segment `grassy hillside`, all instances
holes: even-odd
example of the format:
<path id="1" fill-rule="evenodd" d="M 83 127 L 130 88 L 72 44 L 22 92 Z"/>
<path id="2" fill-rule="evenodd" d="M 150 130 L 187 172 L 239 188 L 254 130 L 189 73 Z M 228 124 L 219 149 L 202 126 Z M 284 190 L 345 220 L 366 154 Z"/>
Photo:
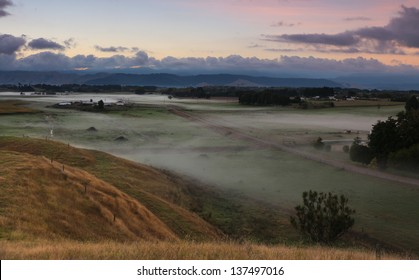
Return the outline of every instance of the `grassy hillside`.
<path id="1" fill-rule="evenodd" d="M 136 240 L 141 239 L 152 240 L 177 239 L 176 235 L 152 213 L 136 200 L 130 197 L 109 184 L 86 172 L 76 168 L 62 165 L 56 162 L 51 163 L 48 159 L 15 152 L 0 151 L 1 189 L 1 226 L 3 236 L 15 238 L 19 236 L 32 238 L 47 237 L 52 239 L 65 237 L 80 240 L 98 240 L 102 239 L 127 240 Z M 85 190 L 85 181 L 89 181 L 89 184 Z"/>
<path id="2" fill-rule="evenodd" d="M 274 215 L 274 209 L 245 197 L 235 197 L 233 201 L 225 195 L 178 176 L 96 151 L 75 148 L 66 144 L 43 139 L 0 137 L 0 258 L 5 259 L 375 259 L 375 253 L 370 250 L 285 246 L 266 246 L 248 242 L 268 240 L 283 244 L 298 239 L 283 217 Z M 240 242 L 229 242 L 224 233 L 228 233 L 230 237 L 248 241 Z M 382 258 L 397 259 L 405 257 L 396 255 L 386 255 Z"/>
<path id="3" fill-rule="evenodd" d="M 166 174 L 148 167 L 117 158 L 103 153 L 79 149 L 57 142 L 38 139 L 3 137 L 0 139 L 1 163 L 0 169 L 1 187 L 4 191 L 0 206 L 3 213 L 7 213 L 9 222 L 17 218 L 9 213 L 21 213 L 18 219 L 34 225 L 41 224 L 35 219 L 30 219 L 30 215 L 40 216 L 44 221 L 56 220 L 57 224 L 45 227 L 39 232 L 42 237 L 50 228 L 59 228 L 58 236 L 102 236 L 120 239 L 128 237 L 132 239 L 141 238 L 174 239 L 178 238 L 211 239 L 222 237 L 221 232 L 197 216 L 179 205 L 188 203 L 188 198 L 176 196 L 181 187 L 172 182 Z M 93 227 L 98 225 L 98 233 L 93 229 L 86 229 L 87 235 L 81 229 L 82 223 Z M 103 221 L 113 229 L 117 226 L 118 230 L 104 230 L 100 233 Z M 79 214 L 72 217 L 67 217 L 73 209 L 78 209 Z M 102 221 L 98 221 L 88 217 L 93 213 Z M 77 233 L 65 228 L 72 228 L 82 231 Z M 22 209 L 22 205 L 32 206 Z M 27 232 L 34 232 L 30 227 Z M 170 202 L 179 200 L 178 204 Z M 15 230 L 19 229 L 15 223 Z"/>

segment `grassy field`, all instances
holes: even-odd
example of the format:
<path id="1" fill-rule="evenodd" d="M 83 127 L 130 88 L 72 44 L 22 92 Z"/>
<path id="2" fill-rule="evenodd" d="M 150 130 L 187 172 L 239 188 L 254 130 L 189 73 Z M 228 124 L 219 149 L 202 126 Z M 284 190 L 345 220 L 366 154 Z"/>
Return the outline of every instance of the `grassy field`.
<path id="1" fill-rule="evenodd" d="M 290 227 L 288 220 L 294 206 L 300 203 L 302 192 L 311 189 L 319 191 L 331 191 L 348 196 L 351 204 L 357 211 L 355 230 L 376 240 L 408 251 L 419 252 L 419 239 L 415 233 L 419 227 L 419 222 L 415 215 L 419 209 L 419 192 L 417 188 L 350 173 L 320 164 L 279 151 L 254 146 L 244 141 L 233 139 L 226 135 L 173 115 L 164 108 L 137 108 L 131 112 L 113 112 L 109 114 L 99 114 L 42 108 L 44 113 L 33 114 L 30 118 L 23 115 L 7 115 L 0 118 L 0 134 L 18 136 L 25 134 L 41 137 L 47 136 L 52 122 L 54 127 L 54 138 L 82 147 L 95 148 L 139 162 L 185 174 L 197 180 L 198 184 L 215 186 L 196 191 L 191 184 L 169 191 L 153 192 L 147 189 L 147 195 L 132 188 L 138 181 L 134 180 L 136 174 L 126 174 L 105 155 L 99 153 L 94 156 L 100 159 L 89 171 L 97 177 L 117 187 L 140 201 L 148 208 L 167 213 L 162 203 L 153 204 L 150 195 L 161 196 L 166 193 L 164 200 L 194 212 L 236 238 L 242 231 L 249 240 L 277 242 L 297 242 L 299 237 Z M 349 107 L 314 110 L 300 110 L 276 108 L 243 108 L 233 105 L 184 103 L 187 109 L 200 116 L 262 138 L 273 139 L 281 143 L 289 139 L 308 143 L 318 137 L 342 139 L 356 136 L 344 134 L 345 128 L 366 133 L 371 125 L 378 119 L 385 119 L 401 110 L 403 106 L 361 107 Z M 113 141 L 120 135 L 125 135 L 129 141 L 121 142 Z M 206 198 L 192 204 L 190 196 Z M 132 178 L 130 183 L 118 184 L 123 178 Z M 96 133 L 85 131 L 92 126 L 98 129 Z M 45 119 L 47 114 L 53 116 L 53 121 Z M 173 219 L 168 213 L 164 221 L 168 221 Z M 83 168 L 89 168 L 90 164 L 86 164 Z"/>
<path id="2" fill-rule="evenodd" d="M 334 105 L 337 107 L 376 107 L 380 109 L 384 106 L 404 106 L 404 102 L 397 102 L 391 101 L 387 99 L 378 99 L 376 100 L 344 100 L 334 101 Z"/>
<path id="3" fill-rule="evenodd" d="M 38 111 L 34 109 L 24 106 L 27 105 L 27 102 L 20 101 L 16 100 L 0 100 L 0 115 L 14 114 L 33 113 L 37 113 Z"/>
<path id="4" fill-rule="evenodd" d="M 357 212 L 356 217 L 356 229 L 401 247 L 410 248 L 416 252 L 419 248 L 419 240 L 414 233 L 419 227 L 418 221 L 415 216 L 418 210 L 419 194 L 419 188 L 351 173 L 310 161 L 279 151 L 258 149 L 253 151 L 242 151 L 234 154 L 212 155 L 214 164 L 204 167 L 218 178 L 222 176 L 221 161 L 223 168 L 229 170 L 229 186 L 246 194 L 272 203 L 276 202 L 286 209 L 292 208 L 299 201 L 301 193 L 310 189 L 327 192 L 329 191 L 346 195 Z M 247 113 L 204 113 L 207 118 L 245 132 L 259 138 L 270 140 L 274 139 L 279 143 L 286 143 L 291 141 L 297 145 L 307 145 L 315 141 L 319 137 L 326 139 L 345 139 L 358 136 L 366 137 L 365 125 L 370 126 L 378 119 L 387 118 L 387 114 L 395 114 L 402 109 L 400 106 L 386 107 L 385 112 L 373 107 L 367 108 L 346 108 L 342 111 L 338 108 L 305 111 L 301 112 L 276 109 L 272 111 Z M 355 133 L 347 134 L 346 129 L 354 131 L 360 130 L 360 135 Z M 337 152 L 339 158 L 344 156 L 342 152 Z M 336 159 L 334 153 L 327 155 Z M 211 180 L 209 175 L 206 180 Z"/>
<path id="5" fill-rule="evenodd" d="M 5 259 L 372 259 L 376 257 L 374 251 L 346 245 L 342 248 L 309 247 L 300 245 L 257 245 L 266 240 L 258 240 L 271 234 L 283 236 L 274 243 L 290 244 L 291 232 L 289 226 L 284 226 L 273 213 L 251 199 L 241 197 L 248 204 L 242 205 L 237 197 L 231 200 L 222 193 L 215 194 L 213 190 L 197 186 L 179 177 L 143 166 L 99 152 L 79 149 L 53 141 L 22 138 L 0 137 L 0 258 Z M 219 231 L 186 209 L 200 207 L 200 214 L 213 214 L 206 217 L 220 227 L 237 227 L 236 235 L 228 228 L 224 228 L 226 232 L 231 231 L 230 237 L 243 240 L 239 243 L 231 241 Z M 382 259 L 405 259 L 409 255 L 383 254 Z M 237 208 L 232 211 L 227 207 Z"/>

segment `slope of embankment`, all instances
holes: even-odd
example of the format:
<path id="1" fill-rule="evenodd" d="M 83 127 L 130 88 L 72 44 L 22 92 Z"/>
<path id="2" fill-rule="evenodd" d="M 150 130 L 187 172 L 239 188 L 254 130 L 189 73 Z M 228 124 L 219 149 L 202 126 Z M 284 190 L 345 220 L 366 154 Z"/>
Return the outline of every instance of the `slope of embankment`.
<path id="1" fill-rule="evenodd" d="M 69 237 L 77 239 L 93 239 L 108 238 L 121 240 L 152 239 L 167 239 L 171 240 L 188 237 L 201 240 L 218 239 L 223 235 L 219 231 L 196 215 L 179 206 L 183 203 L 188 203 L 188 197 L 182 197 L 181 185 L 174 183 L 169 176 L 157 170 L 103 153 L 75 148 L 61 143 L 47 140 L 23 138 L 0 137 L 0 180 L 2 191 L 0 208 L 2 213 L 3 234 L 9 234 L 16 231 L 42 237 L 48 236 Z"/>

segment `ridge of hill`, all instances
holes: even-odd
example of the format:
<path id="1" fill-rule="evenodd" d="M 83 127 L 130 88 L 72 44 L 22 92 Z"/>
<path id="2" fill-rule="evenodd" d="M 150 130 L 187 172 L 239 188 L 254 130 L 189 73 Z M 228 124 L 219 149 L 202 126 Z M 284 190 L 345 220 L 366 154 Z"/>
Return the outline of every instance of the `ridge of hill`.
<path id="1" fill-rule="evenodd" d="M 39 233 L 34 235 L 44 236 L 48 231 L 53 236 L 84 238 L 83 236 L 108 238 L 120 240 L 154 239 L 171 240 L 190 238 L 205 240 L 218 239 L 224 235 L 213 226 L 180 205 L 188 203 L 188 197 L 182 194 L 182 186 L 176 183 L 166 174 L 157 170 L 100 152 L 81 149 L 50 140 L 7 137 L 0 137 L 1 166 L 0 181 L 3 194 L 0 198 L 1 224 L 6 225 L 10 232 L 16 231 Z M 36 224 L 42 225 L 43 229 L 36 230 Z M 36 205 L 26 209 L 21 206 Z M 40 219 L 34 219 L 31 215 Z M 104 229 L 100 229 L 103 223 Z"/>
<path id="2" fill-rule="evenodd" d="M 217 74 L 195 75 L 184 76 L 165 73 L 141 74 L 115 73 L 76 73 L 29 71 L 0 71 L 0 84 L 50 84 L 54 85 L 67 84 L 107 85 L 149 86 L 176 87 L 195 87 L 204 84 L 214 86 L 275 87 L 340 87 L 341 83 L 326 79 L 302 78 L 286 78 L 257 76 L 226 74 Z"/>

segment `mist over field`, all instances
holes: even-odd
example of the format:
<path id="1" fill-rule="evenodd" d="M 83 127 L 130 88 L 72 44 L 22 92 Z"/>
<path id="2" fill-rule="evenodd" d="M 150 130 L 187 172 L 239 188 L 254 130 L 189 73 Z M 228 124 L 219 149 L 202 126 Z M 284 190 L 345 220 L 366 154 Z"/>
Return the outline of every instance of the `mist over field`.
<path id="1" fill-rule="evenodd" d="M 310 145 L 319 137 L 327 141 L 350 144 L 357 135 L 365 140 L 373 124 L 401 111 L 403 106 L 338 108 L 303 111 L 280 107 L 254 108 L 217 100 L 201 101 L 189 99 L 169 99 L 161 95 L 147 96 L 125 95 L 86 95 L 24 98 L 30 107 L 43 111 L 43 114 L 5 115 L 0 118 L 0 135 L 27 136 L 41 138 L 49 137 L 77 147 L 100 150 L 131 160 L 186 175 L 219 189 L 226 190 L 237 196 L 249 197 L 282 209 L 280 214 L 286 217 L 299 202 L 303 191 L 313 190 L 343 194 L 349 198 L 352 206 L 357 210 L 355 229 L 385 240 L 390 240 L 399 246 L 410 246 L 415 250 L 419 250 L 419 242 L 413 233 L 419 228 L 419 222 L 416 218 L 419 196 L 417 187 L 350 172 L 339 168 L 319 163 L 260 142 L 255 142 L 239 136 L 240 132 L 249 136 L 315 153 Z M 45 106 L 70 100 L 91 100 L 125 100 L 141 106 L 125 111 L 98 113 L 51 108 Z M 338 158 L 344 162 L 349 160 L 340 148 L 331 153 L 317 152 L 320 156 L 326 158 Z M 192 114 L 200 119 L 188 119 L 173 113 L 172 105 Z"/>

